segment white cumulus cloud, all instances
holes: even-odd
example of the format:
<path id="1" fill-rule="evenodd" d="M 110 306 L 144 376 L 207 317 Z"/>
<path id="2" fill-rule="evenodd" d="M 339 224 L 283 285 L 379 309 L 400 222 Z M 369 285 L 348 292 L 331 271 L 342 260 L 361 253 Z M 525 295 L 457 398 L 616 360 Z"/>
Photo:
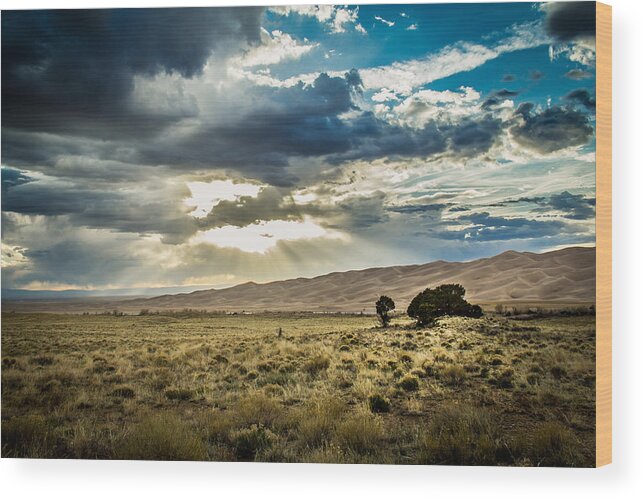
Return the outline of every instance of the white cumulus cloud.
<path id="1" fill-rule="evenodd" d="M 230 62 L 232 65 L 236 64 L 242 67 L 250 67 L 264 65 L 272 65 L 289 60 L 297 60 L 319 45 L 318 43 L 311 43 L 306 39 L 300 42 L 287 33 L 277 30 L 270 32 L 262 28 L 261 33 L 261 44 L 249 50 L 239 57 Z"/>

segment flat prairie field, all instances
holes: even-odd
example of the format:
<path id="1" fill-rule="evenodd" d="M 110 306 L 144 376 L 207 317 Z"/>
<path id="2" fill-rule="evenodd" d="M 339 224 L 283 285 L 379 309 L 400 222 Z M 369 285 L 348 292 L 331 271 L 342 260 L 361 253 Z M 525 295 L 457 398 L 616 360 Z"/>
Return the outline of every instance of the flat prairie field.
<path id="1" fill-rule="evenodd" d="M 120 316 L 6 313 L 2 315 L 2 457 L 239 461 L 542 466 L 594 466 L 595 457 L 595 321 L 594 316 L 552 317 L 518 320 L 492 314 L 480 319 L 442 318 L 434 328 L 416 329 L 410 319 L 396 316 L 388 329 L 380 328 L 374 315 L 273 314 L 238 315 L 177 313 Z"/>

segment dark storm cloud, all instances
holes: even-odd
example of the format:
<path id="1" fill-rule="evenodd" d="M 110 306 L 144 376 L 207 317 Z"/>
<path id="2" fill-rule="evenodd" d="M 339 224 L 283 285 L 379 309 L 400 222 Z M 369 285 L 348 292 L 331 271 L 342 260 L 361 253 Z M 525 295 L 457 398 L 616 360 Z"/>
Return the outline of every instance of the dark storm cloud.
<path id="1" fill-rule="evenodd" d="M 262 221 L 279 220 L 301 220 L 303 214 L 301 209 L 293 202 L 284 198 L 289 195 L 287 191 L 273 187 L 266 187 L 260 191 L 256 197 L 248 196 L 243 196 L 236 200 L 222 200 L 213 208 L 209 214 L 198 221 L 200 228 L 205 229 L 230 225 L 242 227 Z"/>
<path id="2" fill-rule="evenodd" d="M 37 166 L 54 166 L 60 156 L 76 156 L 109 157 L 116 160 L 124 153 L 118 151 L 118 146 L 112 142 L 71 136 L 65 136 L 14 129 L 10 129 L 2 126 L 2 156 L 4 164 L 21 165 L 32 167 Z"/>
<path id="3" fill-rule="evenodd" d="M 88 240 L 69 239 L 64 241 L 56 242 L 42 249 L 26 249 L 23 253 L 30 263 L 30 280 L 50 282 L 56 282 L 62 280 L 70 280 L 75 284 L 85 285 L 100 283 L 108 283 L 116 275 L 128 272 L 132 272 L 146 264 L 144 257 L 124 251 L 116 244 L 104 245 Z"/>
<path id="4" fill-rule="evenodd" d="M 77 226 L 96 228 L 105 228 L 121 232 L 128 232 L 142 234 L 162 234 L 165 242 L 176 243 L 184 240 L 196 231 L 196 226 L 193 220 L 179 204 L 141 192 L 129 193 L 120 190 L 94 189 L 81 185 L 56 182 L 34 181 L 6 187 L 2 197 L 2 211 L 31 215 L 65 216 Z"/>
<path id="5" fill-rule="evenodd" d="M 484 110 L 490 110 L 501 103 L 500 99 L 496 97 L 489 97 L 482 103 L 481 108 Z"/>
<path id="6" fill-rule="evenodd" d="M 458 217 L 457 221 L 466 226 L 459 230 L 441 231 L 438 236 L 444 239 L 470 239 L 474 241 L 495 241 L 538 238 L 558 235 L 567 229 L 566 224 L 561 221 L 551 220 L 547 221 L 535 220 L 520 217 L 514 218 L 507 218 L 499 216 L 492 216 L 487 212 L 478 212 Z"/>
<path id="7" fill-rule="evenodd" d="M 289 186 L 294 184 L 297 178 L 283 171 L 291 157 L 315 157 L 348 151 L 356 132 L 353 124 L 341 119 L 338 115 L 356 109 L 352 97 L 353 93 L 360 91 L 361 82 L 356 71 L 350 71 L 343 77 L 331 77 L 324 73 L 320 74 L 312 85 L 299 84 L 289 88 L 258 88 L 253 91 L 253 101 L 255 105 L 250 112 L 242 116 L 232 117 L 227 121 L 203 124 L 198 130 L 186 137 L 142 146 L 139 150 L 138 161 L 145 164 L 166 164 L 181 167 L 214 168 L 231 167 L 277 186 Z"/>
<path id="8" fill-rule="evenodd" d="M 207 216 L 197 221 L 201 230 L 229 225 L 242 227 L 264 221 L 279 220 L 293 220 L 300 221 L 307 215 L 319 218 L 323 225 L 330 228 L 351 229 L 363 229 L 387 220 L 388 216 L 384 208 L 384 203 L 386 195 L 382 192 L 376 192 L 370 195 L 349 197 L 333 204 L 315 203 L 297 204 L 291 196 L 289 190 L 272 187 L 266 187 L 255 197 L 243 196 L 233 201 L 220 201 Z"/>
<path id="9" fill-rule="evenodd" d="M 351 70 L 342 79 L 321 74 L 312 85 L 299 84 L 291 88 L 278 89 L 261 87 L 252 89 L 252 105 L 249 111 L 224 114 L 215 121 L 206 119 L 198 122 L 190 133 L 181 133 L 174 137 L 170 134 L 158 140 L 133 134 L 134 140 L 97 140 L 92 138 L 37 134 L 3 128 L 3 159 L 17 165 L 43 165 L 56 166 L 60 157 L 79 156 L 148 166 L 165 165 L 182 170 L 201 169 L 233 169 L 276 186 L 292 186 L 298 179 L 285 171 L 291 157 L 317 157 L 349 151 L 362 132 L 368 133 L 362 123 L 341 119 L 339 115 L 355 109 L 352 96 L 360 91 L 361 81 L 357 72 Z"/>
<path id="10" fill-rule="evenodd" d="M 362 112 L 362 113 L 346 124 L 351 147 L 344 152 L 330 156 L 329 163 L 336 164 L 353 160 L 371 160 L 389 156 L 398 158 L 409 157 L 426 157 L 445 152 L 448 146 L 446 131 L 439 128 L 435 122 L 428 123 L 423 128 L 418 130 L 402 126 L 394 125 L 379 119 L 371 112 Z"/>
<path id="11" fill-rule="evenodd" d="M 574 80 L 580 80 L 592 78 L 593 74 L 587 71 L 580 69 L 575 68 L 569 71 L 564 75 L 566 78 Z"/>
<path id="12" fill-rule="evenodd" d="M 2 16 L 2 115 L 3 127 L 50 131 L 87 135 L 92 133 L 126 135 L 134 131 L 140 137 L 185 116 L 185 111 L 165 118 L 138 113 L 130 108 L 129 102 L 135 75 L 152 76 L 163 73 L 175 73 L 186 78 L 199 74 L 213 50 L 227 51 L 228 46 L 259 41 L 261 8 L 188 8 L 184 9 L 133 9 L 5 11 Z"/>
<path id="13" fill-rule="evenodd" d="M 565 100 L 578 103 L 585 107 L 588 110 L 594 112 L 596 111 L 596 102 L 595 98 L 591 96 L 589 92 L 585 89 L 578 89 L 571 92 L 565 96 Z"/>
<path id="14" fill-rule="evenodd" d="M 513 91 L 506 89 L 502 89 L 502 90 L 494 92 L 482 103 L 481 108 L 484 110 L 489 110 L 501 103 L 505 99 L 506 99 L 518 96 L 521 93 L 517 91 Z"/>
<path id="15" fill-rule="evenodd" d="M 32 181 L 33 179 L 21 171 L 13 168 L 1 168 L 1 191 L 3 196 L 7 193 L 10 188 L 18 186 Z"/>
<path id="16" fill-rule="evenodd" d="M 516 111 L 516 116 L 522 118 L 519 123 L 510 128 L 511 134 L 520 145 L 541 153 L 551 153 L 565 148 L 583 145 L 587 143 L 593 135 L 593 129 L 587 116 L 579 111 L 555 106 L 539 112 L 534 110 L 533 103 L 522 103 Z"/>
<path id="17" fill-rule="evenodd" d="M 367 196 L 353 196 L 338 203 L 338 212 L 335 216 L 335 220 L 339 219 L 340 223 L 334 225 L 340 228 L 356 230 L 365 229 L 378 224 L 388 221 L 388 215 L 385 210 L 384 203 L 386 196 L 384 192 L 379 191 Z"/>
<path id="18" fill-rule="evenodd" d="M 408 214 L 417 213 L 436 212 L 440 212 L 450 206 L 450 204 L 439 203 L 437 204 L 410 204 L 398 206 L 392 206 L 387 208 L 387 210 L 392 212 Z M 462 211 L 460 210 L 455 210 L 451 209 L 451 211 Z"/>
<path id="19" fill-rule="evenodd" d="M 562 42 L 568 42 L 577 39 L 595 37 L 596 21 L 596 6 L 595 2 L 557 2 L 546 6 L 545 28 L 547 33 L 554 38 Z"/>
<path id="20" fill-rule="evenodd" d="M 450 134 L 450 138 L 451 150 L 454 155 L 461 157 L 474 157 L 486 153 L 495 143 L 502 131 L 502 124 L 501 120 L 492 118 L 488 116 L 480 120 L 466 120 L 454 128 Z"/>
<path id="21" fill-rule="evenodd" d="M 23 235 L 24 244 L 19 253 L 26 259 L 27 273 L 21 268 L 3 267 L 2 278 L 3 288 L 21 287 L 29 283 L 40 282 L 52 284 L 57 283 L 82 286 L 98 286 L 110 284 L 122 279 L 129 279 L 134 282 L 141 277 L 141 269 L 150 268 L 149 253 L 142 251 L 145 243 L 138 236 L 127 234 L 113 234 L 107 238 L 98 233 L 84 234 L 77 228 L 59 220 L 50 220 L 45 227 L 41 227 L 37 235 Z M 3 234 L 3 242 L 12 242 L 13 234 Z M 3 225 L 8 217 L 3 217 Z M 59 236 L 66 233 L 64 239 Z"/>
<path id="22" fill-rule="evenodd" d="M 114 142 L 66 136 L 3 129 L 2 138 L 2 153 L 3 161 L 17 167 L 22 167 L 31 172 L 41 172 L 47 175 L 59 178 L 67 178 L 73 181 L 89 181 L 118 184 L 135 182 L 159 176 L 165 169 L 157 167 L 146 167 L 135 163 L 136 150 L 124 144 Z"/>
<path id="23" fill-rule="evenodd" d="M 562 211 L 565 213 L 565 217 L 570 219 L 581 220 L 590 219 L 595 216 L 595 199 L 587 198 L 582 195 L 574 195 L 566 191 L 559 194 L 552 195 L 549 200 L 549 206 L 554 209 Z"/>
<path id="24" fill-rule="evenodd" d="M 502 89 L 494 93 L 496 96 L 504 98 L 514 97 L 518 95 L 519 95 L 520 92 L 506 89 Z"/>
<path id="25" fill-rule="evenodd" d="M 287 88 L 261 88 L 253 90 L 255 106 L 248 113 L 225 122 L 205 123 L 191 135 L 159 143 L 151 142 L 142 146 L 138 151 L 137 162 L 145 164 L 164 164 L 182 168 L 232 168 L 276 186 L 287 187 L 296 184 L 298 178 L 285 170 L 294 158 L 324 158 L 333 165 L 353 160 L 368 160 L 386 157 L 427 157 L 445 152 L 458 157 L 470 157 L 484 153 L 494 144 L 501 131 L 500 121 L 488 116 L 476 120 L 468 119 L 456 124 L 444 124 L 431 121 L 420 130 L 389 123 L 378 118 L 371 112 L 360 109 L 354 102 L 361 91 L 361 80 L 357 71 L 353 70 L 340 77 L 332 77 L 322 72 L 311 85 L 300 84 Z"/>
<path id="26" fill-rule="evenodd" d="M 58 167 L 60 158 L 83 157 L 132 165 L 163 166 L 181 171 L 220 169 L 233 170 L 278 187 L 292 187 L 300 180 L 291 168 L 293 161 L 319 158 L 335 165 L 354 160 L 446 156 L 466 159 L 487 153 L 505 132 L 503 124 L 491 114 L 455 122 L 430 121 L 420 129 L 390 123 L 356 106 L 363 82 L 355 69 L 338 78 L 321 73 L 311 85 L 299 84 L 289 88 L 252 87 L 232 95 L 216 94 L 216 101 L 240 103 L 238 110 L 202 113 L 186 127 L 167 128 L 186 115 L 153 116 L 148 112 L 129 108 L 134 75 L 150 76 L 170 72 L 189 78 L 200 72 L 210 52 L 233 43 L 252 43 L 260 11 L 251 9 L 146 9 L 149 19 L 138 10 L 79 11 L 62 14 L 58 11 L 45 11 L 39 16 L 16 17 L 16 25 L 3 35 L 3 51 L 7 44 L 8 60 L 3 62 L 3 93 L 16 109 L 3 107 L 3 160 L 17 166 Z M 502 89 L 493 98 L 512 98 L 517 92 Z M 48 130 L 48 122 L 58 133 L 27 133 L 36 129 Z M 160 41 L 158 33 L 166 28 L 173 33 Z M 136 37 L 131 33 L 136 20 L 142 18 Z M 60 67 L 72 68 L 64 79 Z M 30 28 L 34 39 L 23 36 Z M 76 171 L 87 173 L 87 168 L 76 167 Z M 491 101 L 482 106 L 491 111 Z M 72 79 L 68 89 L 63 83 Z M 200 50 L 190 50 L 196 43 Z M 92 138 L 93 130 L 101 134 Z M 16 112 L 22 106 L 27 112 Z"/>
<path id="27" fill-rule="evenodd" d="M 568 219 L 581 220 L 592 219 L 595 215 L 595 199 L 586 197 L 580 194 L 574 195 L 567 191 L 549 196 L 522 197 L 517 199 L 510 199 L 494 205 L 486 205 L 490 207 L 495 206 L 502 207 L 512 204 L 531 203 L 539 206 L 532 211 L 536 212 L 547 213 L 555 210 L 563 212 L 563 217 Z"/>
<path id="28" fill-rule="evenodd" d="M 357 71 L 350 71 L 342 77 L 331 77 L 323 73 L 310 85 L 301 84 L 288 88 L 252 88 L 252 106 L 245 106 L 240 114 L 229 113 L 215 119 L 198 120 L 188 133 L 165 133 L 162 139 L 141 138 L 134 134 L 135 140 L 100 140 L 96 138 L 59 135 L 16 129 L 3 129 L 3 157 L 12 164 L 42 171 L 48 175 L 73 179 L 77 177 L 104 183 L 124 181 L 139 182 L 150 176 L 150 168 L 162 165 L 167 168 L 189 171 L 196 169 L 231 169 L 274 186 L 290 188 L 299 180 L 288 168 L 300 158 L 321 158 L 337 165 L 352 160 L 367 160 L 385 157 L 429 157 L 445 153 L 454 157 L 472 157 L 487 153 L 502 133 L 502 123 L 490 115 L 453 124 L 429 122 L 420 130 L 388 123 L 357 107 L 355 98 L 361 91 L 361 80 Z M 65 211 L 78 213 L 91 190 L 78 187 L 78 201 L 71 201 Z M 15 210 L 31 210 L 29 201 L 19 202 L 17 190 L 10 198 Z M 52 199 L 51 214 L 58 214 L 62 199 Z M 105 201 L 109 214 L 115 210 Z M 98 192 L 96 200 L 100 202 L 102 194 Z M 38 212 L 44 212 L 47 206 L 41 206 Z"/>
<path id="29" fill-rule="evenodd" d="M 401 158 L 416 157 L 429 157 L 442 154 L 455 157 L 473 157 L 486 153 L 496 142 L 502 132 L 502 121 L 489 116 L 478 119 L 466 119 L 456 124 L 447 124 L 431 121 L 419 130 L 391 124 L 378 119 L 371 112 L 365 112 L 351 122 L 351 149 L 346 153 L 331 156 L 328 161 L 336 164 L 352 160 L 369 160 L 385 157 Z"/>

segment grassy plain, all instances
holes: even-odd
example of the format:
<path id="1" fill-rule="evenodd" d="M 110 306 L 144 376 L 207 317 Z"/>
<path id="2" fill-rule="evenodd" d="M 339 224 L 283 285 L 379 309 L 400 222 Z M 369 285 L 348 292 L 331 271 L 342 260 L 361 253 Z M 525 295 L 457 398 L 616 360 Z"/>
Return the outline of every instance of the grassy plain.
<path id="1" fill-rule="evenodd" d="M 492 314 L 481 319 L 444 318 L 436 328 L 417 330 L 407 318 L 397 317 L 390 328 L 381 330 L 373 316 L 297 314 L 231 315 L 174 314 L 133 316 L 26 314 L 2 315 L 2 457 L 15 457 L 361 463 L 503 465 L 532 466 L 593 466 L 595 455 L 595 317 L 550 317 L 521 321 Z"/>

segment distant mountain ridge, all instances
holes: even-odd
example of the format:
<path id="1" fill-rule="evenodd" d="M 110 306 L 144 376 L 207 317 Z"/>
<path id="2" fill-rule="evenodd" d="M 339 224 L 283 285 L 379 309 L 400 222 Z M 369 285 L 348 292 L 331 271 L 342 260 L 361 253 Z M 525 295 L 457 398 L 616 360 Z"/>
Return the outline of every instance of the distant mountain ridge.
<path id="1" fill-rule="evenodd" d="M 585 303 L 595 301 L 595 248 L 571 247 L 565 249 L 542 253 L 508 251 L 493 257 L 466 262 L 435 261 L 427 264 L 396 266 L 337 272 L 311 278 L 300 278 L 260 284 L 249 282 L 228 288 L 121 301 L 118 306 L 122 309 L 180 309 L 187 308 L 234 311 L 282 311 L 357 312 L 372 309 L 375 301 L 382 293 L 392 297 L 400 309 L 404 308 L 417 293 L 425 288 L 445 283 L 460 283 L 466 288 L 466 299 L 474 303 L 505 302 L 540 302 Z"/>

